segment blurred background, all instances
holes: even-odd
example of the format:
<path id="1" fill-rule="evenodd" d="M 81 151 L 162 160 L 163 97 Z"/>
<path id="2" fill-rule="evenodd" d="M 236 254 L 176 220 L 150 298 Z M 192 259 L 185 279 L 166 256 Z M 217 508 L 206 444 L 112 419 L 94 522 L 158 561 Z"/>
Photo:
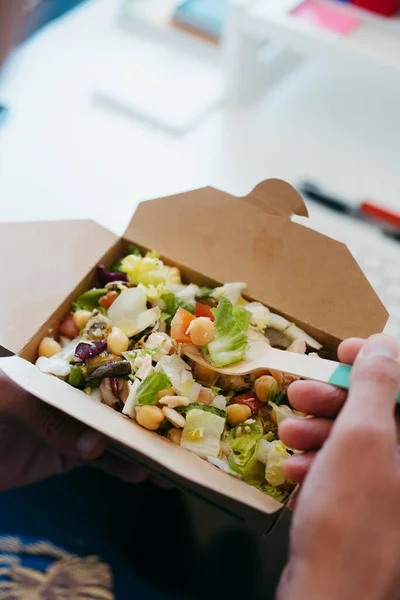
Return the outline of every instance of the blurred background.
<path id="1" fill-rule="evenodd" d="M 243 196 L 262 180 L 277 176 L 302 189 L 311 215 L 306 224 L 345 242 L 391 313 L 387 330 L 400 339 L 400 216 L 400 34 L 399 3 L 395 0 L 303 0 L 33 0 L 23 35 L 0 78 L 0 198 L 0 219 L 4 221 L 91 218 L 121 234 L 139 201 L 209 185 Z M 176 542 L 186 576 L 170 577 L 176 562 L 169 558 L 157 579 L 136 545 L 125 549 L 129 560 L 154 589 L 169 589 L 193 597 L 270 598 L 285 560 L 289 515 L 285 517 L 271 536 L 252 533 L 221 512 L 173 491 L 165 501 L 176 514 Z M 168 555 L 169 544 L 154 531 L 144 550 Z M 139 510 L 152 510 L 152 491 L 145 492 Z M 234 576 L 239 559 L 242 577 Z M 130 532 L 141 535 L 140 524 Z"/>

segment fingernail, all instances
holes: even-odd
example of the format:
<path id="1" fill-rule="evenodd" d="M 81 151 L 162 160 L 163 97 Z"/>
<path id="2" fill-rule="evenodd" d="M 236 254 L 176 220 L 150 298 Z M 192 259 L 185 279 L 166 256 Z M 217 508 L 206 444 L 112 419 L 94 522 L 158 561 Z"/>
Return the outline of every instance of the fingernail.
<path id="1" fill-rule="evenodd" d="M 362 348 L 359 355 L 359 358 L 370 358 L 378 356 L 386 357 L 392 359 L 399 359 L 399 347 L 396 341 L 388 336 L 378 335 L 370 339 Z"/>
<path id="2" fill-rule="evenodd" d="M 83 456 L 87 456 L 91 453 L 102 438 L 102 434 L 88 428 L 78 439 L 76 443 L 76 449 L 77 453 Z"/>

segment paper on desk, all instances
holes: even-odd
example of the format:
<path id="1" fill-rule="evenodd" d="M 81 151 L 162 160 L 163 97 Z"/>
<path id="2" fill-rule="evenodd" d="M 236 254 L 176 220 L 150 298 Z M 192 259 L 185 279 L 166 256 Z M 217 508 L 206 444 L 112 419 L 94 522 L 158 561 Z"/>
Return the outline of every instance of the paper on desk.
<path id="1" fill-rule="evenodd" d="M 183 133 L 195 125 L 208 113 L 218 105 L 222 98 L 222 74 L 219 67 L 156 42 L 139 42 L 136 37 L 134 47 L 129 38 L 116 41 L 102 69 L 96 88 L 95 96 L 110 107 L 153 124 L 175 134 Z"/>
<path id="2" fill-rule="evenodd" d="M 320 28 L 326 29 L 339 35 L 348 35 L 360 25 L 360 18 L 354 15 L 344 11 L 338 8 L 323 4 L 317 0 L 307 0 L 292 11 L 292 14 L 298 18 Z"/>

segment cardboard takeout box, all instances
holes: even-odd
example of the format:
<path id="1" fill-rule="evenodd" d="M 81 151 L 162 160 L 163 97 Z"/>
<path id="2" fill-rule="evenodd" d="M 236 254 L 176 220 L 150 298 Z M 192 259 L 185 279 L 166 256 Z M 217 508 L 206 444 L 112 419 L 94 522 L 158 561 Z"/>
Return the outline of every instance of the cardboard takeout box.
<path id="1" fill-rule="evenodd" d="M 105 263 L 107 267 L 126 252 L 130 242 L 144 249 L 157 249 L 167 264 L 178 266 L 186 280 L 202 285 L 244 280 L 248 285 L 248 297 L 262 302 L 275 311 L 291 319 L 324 344 L 333 358 L 338 342 L 349 336 L 365 337 L 384 328 L 388 314 L 345 245 L 292 221 L 292 214 L 307 216 L 307 210 L 300 195 L 284 181 L 269 180 L 259 184 L 247 197 L 239 198 L 210 187 L 142 203 L 138 207 L 122 239 L 92 221 L 0 224 L 0 278 L 4 292 L 0 314 L 0 344 L 15 355 L 0 359 L 0 367 L 18 384 L 46 402 L 109 436 L 113 450 L 172 480 L 177 484 L 230 512 L 263 532 L 269 530 L 281 511 L 282 505 L 248 485 L 226 474 L 210 464 L 159 436 L 140 427 L 134 422 L 58 379 L 42 373 L 34 366 L 38 345 L 44 335 L 57 333 L 59 324 L 74 299 L 93 284 L 96 263 Z"/>

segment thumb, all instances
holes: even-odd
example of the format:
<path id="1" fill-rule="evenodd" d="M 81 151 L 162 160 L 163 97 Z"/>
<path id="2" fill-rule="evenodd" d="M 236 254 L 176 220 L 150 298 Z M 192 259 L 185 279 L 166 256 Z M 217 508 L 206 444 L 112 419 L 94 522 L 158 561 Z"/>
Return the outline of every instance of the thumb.
<path id="1" fill-rule="evenodd" d="M 384 429 L 387 435 L 393 435 L 393 443 L 396 439 L 396 433 L 394 411 L 400 386 L 400 377 L 399 346 L 394 339 L 386 335 L 378 334 L 369 338 L 362 348 L 355 361 L 351 376 L 350 388 L 347 400 L 338 419 L 341 425 L 357 424 L 359 428 L 372 426 L 376 429 Z"/>

